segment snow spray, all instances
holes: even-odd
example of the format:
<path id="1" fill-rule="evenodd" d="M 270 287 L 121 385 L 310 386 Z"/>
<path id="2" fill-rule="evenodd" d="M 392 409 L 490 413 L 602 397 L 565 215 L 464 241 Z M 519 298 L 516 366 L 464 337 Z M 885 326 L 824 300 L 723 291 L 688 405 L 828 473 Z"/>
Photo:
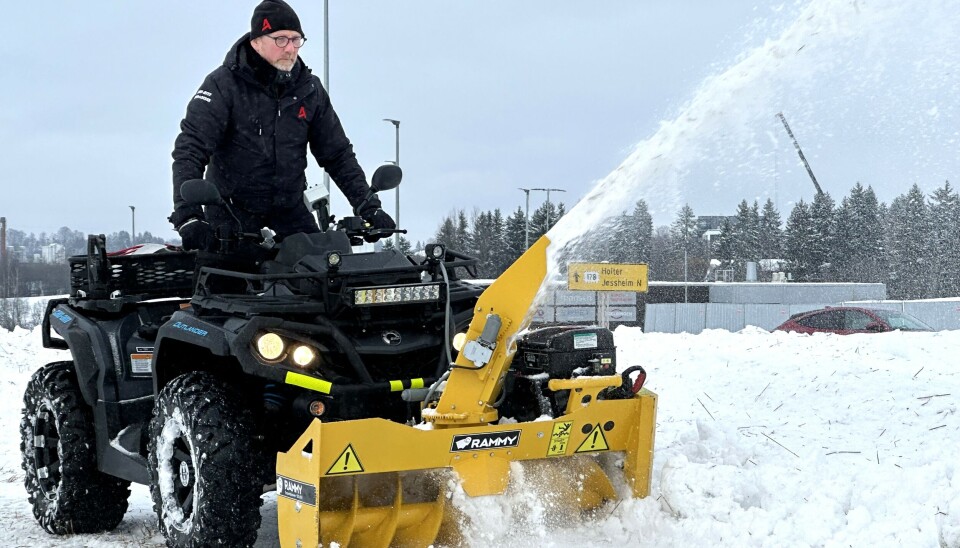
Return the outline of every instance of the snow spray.
<path id="1" fill-rule="evenodd" d="M 667 224 L 686 203 L 700 214 L 731 214 L 741 199 L 764 201 L 778 193 L 773 184 L 779 179 L 786 206 L 799 199 L 811 200 L 815 192 L 775 114 L 785 112 L 795 129 L 803 128 L 805 146 L 830 170 L 819 173 L 825 191 L 842 196 L 865 174 L 874 174 L 878 180 L 862 182 L 882 187 L 885 176 L 900 194 L 915 181 L 934 187 L 960 168 L 957 157 L 960 79 L 960 1 L 816 0 L 795 7 L 796 16 L 783 26 L 779 35 L 741 54 L 731 65 L 706 79 L 673 120 L 663 121 L 653 135 L 635 145 L 623 163 L 601 180 L 549 231 L 552 274 L 557 275 L 562 265 L 580 259 L 589 244 L 583 227 L 601 227 L 643 198 L 656 222 Z M 827 156 L 842 159 L 827 164 Z"/>

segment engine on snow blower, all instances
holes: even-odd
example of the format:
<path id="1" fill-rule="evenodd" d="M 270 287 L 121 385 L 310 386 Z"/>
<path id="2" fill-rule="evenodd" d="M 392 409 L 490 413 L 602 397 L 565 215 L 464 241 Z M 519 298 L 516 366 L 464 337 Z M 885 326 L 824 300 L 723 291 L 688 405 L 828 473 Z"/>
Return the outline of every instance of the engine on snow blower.
<path id="1" fill-rule="evenodd" d="M 556 417 L 562 414 L 567 405 L 571 390 L 553 391 L 549 389 L 549 381 L 555 379 L 567 379 L 592 376 L 605 376 L 616 375 L 616 349 L 611 332 L 605 328 L 593 326 L 554 326 L 530 331 L 518 338 L 516 355 L 505 380 L 505 392 L 512 393 L 501 408 L 502 415 L 524 422 L 544 416 Z M 633 366 L 623 373 L 623 385 L 600 392 L 601 399 L 627 399 L 641 389 L 646 375 L 641 366 Z M 640 374 L 635 381 L 629 381 L 629 375 L 636 371 Z"/>

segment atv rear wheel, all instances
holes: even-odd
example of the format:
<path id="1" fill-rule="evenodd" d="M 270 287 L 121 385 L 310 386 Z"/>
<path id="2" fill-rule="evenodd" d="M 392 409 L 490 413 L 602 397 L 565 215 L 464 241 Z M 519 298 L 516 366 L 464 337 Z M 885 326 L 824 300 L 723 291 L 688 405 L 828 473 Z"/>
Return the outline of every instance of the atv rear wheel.
<path id="1" fill-rule="evenodd" d="M 151 478 L 150 488 L 161 531 L 170 547 L 184 547 L 220 545 L 234 547 L 253 546 L 261 521 L 260 513 L 264 459 L 262 444 L 257 438 L 253 414 L 244 404 L 242 395 L 221 379 L 205 372 L 191 372 L 175 378 L 159 393 L 150 427 L 149 465 Z"/>
<path id="2" fill-rule="evenodd" d="M 96 459 L 96 443 L 92 411 L 82 398 L 72 361 L 50 363 L 34 373 L 25 391 L 23 414 L 20 427 L 21 439 L 22 466 L 25 472 L 25 485 L 35 517 L 46 531 L 55 534 L 93 533 L 113 530 L 122 520 L 127 508 L 130 482 L 107 475 L 98 470 Z"/>

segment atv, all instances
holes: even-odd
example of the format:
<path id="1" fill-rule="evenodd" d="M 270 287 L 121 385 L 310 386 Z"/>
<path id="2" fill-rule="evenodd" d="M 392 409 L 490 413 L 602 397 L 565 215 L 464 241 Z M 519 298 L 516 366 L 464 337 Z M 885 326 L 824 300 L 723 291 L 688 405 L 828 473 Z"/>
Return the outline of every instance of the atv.
<path id="1" fill-rule="evenodd" d="M 313 201 L 323 231 L 281 239 L 220 227 L 212 253 L 173 251 L 139 255 L 108 255 L 103 235 L 89 237 L 87 255 L 71 257 L 71 296 L 49 302 L 42 326 L 44 347 L 69 350 L 73 359 L 48 364 L 34 374 L 25 392 L 21 439 L 25 485 L 39 525 L 54 535 L 109 531 L 123 520 L 131 481 L 149 486 L 161 530 L 169 546 L 252 546 L 258 533 L 263 491 L 277 489 L 281 545 L 426 545 L 439 541 L 455 542 L 456 516 L 449 508 L 436 469 L 455 469 L 470 496 L 502 492 L 511 460 L 570 460 L 579 480 L 572 483 L 580 509 L 590 509 L 617 496 L 595 457 L 602 452 L 627 452 L 626 463 L 617 463 L 637 497 L 648 493 L 656 397 L 630 378 L 637 366 L 617 375 L 612 334 L 598 327 L 556 327 L 524 331 L 526 313 L 545 275 L 545 237 L 488 289 L 459 277 L 464 272 L 475 277 L 476 260 L 438 244 L 427 245 L 424 258 L 389 249 L 356 253 L 355 246 L 395 232 L 375 230 L 355 216 L 333 223 L 325 196 Z M 230 208 L 210 182 L 195 179 L 184 184 L 180 194 L 191 204 Z M 398 186 L 401 176 L 397 166 L 382 166 L 372 177 L 371 194 Z M 496 425 L 500 416 L 518 417 L 509 428 Z"/>

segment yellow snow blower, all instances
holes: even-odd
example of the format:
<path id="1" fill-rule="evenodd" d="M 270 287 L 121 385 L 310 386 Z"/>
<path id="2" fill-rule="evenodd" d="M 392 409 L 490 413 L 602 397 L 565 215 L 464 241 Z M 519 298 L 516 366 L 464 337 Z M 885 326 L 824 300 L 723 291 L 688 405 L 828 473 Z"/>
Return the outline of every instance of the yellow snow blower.
<path id="1" fill-rule="evenodd" d="M 576 512 L 589 512 L 620 496 L 646 497 L 650 490 L 657 395 L 643 388 L 643 369 L 635 366 L 618 374 L 612 336 L 607 329 L 570 326 L 525 330 L 530 308 L 546 276 L 548 239 L 544 236 L 479 297 L 469 328 L 454 346 L 460 351 L 448 372 L 428 387 L 394 380 L 411 400 L 420 401 L 422 423 L 414 426 L 377 418 L 326 422 L 317 417 L 288 451 L 277 454 L 278 521 L 282 547 L 349 546 L 403 546 L 456 545 L 465 516 L 451 502 L 451 491 L 459 485 L 470 498 L 501 494 L 508 488 L 512 468 L 522 465 L 524 474 L 538 474 L 558 504 Z M 510 416 L 517 422 L 500 420 Z"/>

